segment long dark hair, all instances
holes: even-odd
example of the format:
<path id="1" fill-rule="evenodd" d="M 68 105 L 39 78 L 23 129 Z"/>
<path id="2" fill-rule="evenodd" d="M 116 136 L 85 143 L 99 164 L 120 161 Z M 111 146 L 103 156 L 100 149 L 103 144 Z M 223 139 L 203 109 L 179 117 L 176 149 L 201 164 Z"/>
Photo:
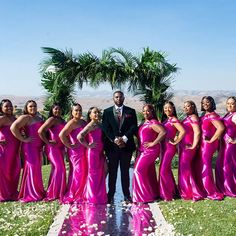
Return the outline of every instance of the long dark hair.
<path id="1" fill-rule="evenodd" d="M 205 112 L 205 109 L 203 107 L 203 100 L 205 99 L 209 101 L 211 105 L 209 112 L 212 112 L 216 110 L 216 105 L 214 100 L 213 97 L 209 96 L 204 96 L 203 98 L 202 96 L 201 103 L 201 111 Z"/>
<path id="2" fill-rule="evenodd" d="M 55 116 L 53 114 L 53 110 L 57 105 L 61 110 L 61 107 L 59 103 L 54 103 L 51 107 L 49 111 L 48 118 Z"/>
<path id="3" fill-rule="evenodd" d="M 236 103 L 236 96 L 231 96 L 227 98 L 226 102 L 226 104 L 228 100 L 231 99 L 233 99 Z M 226 107 L 226 112 L 227 112 L 224 117 L 226 117 L 229 113 Z"/>
<path id="4" fill-rule="evenodd" d="M 91 120 L 90 115 L 93 109 L 97 109 L 99 112 L 101 116 L 101 111 L 98 107 L 92 106 L 94 107 L 90 107 L 87 114 L 87 122 L 89 123 Z"/>
<path id="5" fill-rule="evenodd" d="M 72 113 L 73 109 L 73 107 L 79 106 L 81 109 L 82 111 L 82 107 L 81 104 L 77 103 L 73 103 L 70 111 L 70 115 L 69 119 L 71 120 L 73 117 Z"/>
<path id="6" fill-rule="evenodd" d="M 25 105 L 23 109 L 23 114 L 28 114 L 28 112 L 27 107 L 29 103 L 34 103 L 37 107 L 37 103 L 33 100 L 28 100 Z"/>
<path id="7" fill-rule="evenodd" d="M 163 106 L 162 113 L 162 115 L 161 122 L 165 121 L 167 118 L 167 116 L 164 111 L 164 106 L 168 104 L 171 106 L 172 106 L 173 110 L 173 117 L 174 115 L 177 119 L 177 114 L 175 106 L 173 102 L 171 101 L 166 101 Z"/>
<path id="8" fill-rule="evenodd" d="M 154 106 L 151 104 L 147 104 L 143 105 L 143 109 L 142 107 L 143 110 L 145 107 L 149 107 L 147 108 L 151 111 L 152 119 L 154 119 L 158 120 Z"/>
<path id="9" fill-rule="evenodd" d="M 4 113 L 2 111 L 2 107 L 4 103 L 8 102 L 9 103 L 13 106 L 11 101 L 8 99 L 2 99 L 0 103 L 0 113 Z"/>
<path id="10" fill-rule="evenodd" d="M 192 100 L 188 100 L 183 103 L 188 103 L 192 106 L 193 110 L 193 114 L 195 114 L 198 118 L 198 113 L 196 105 Z"/>

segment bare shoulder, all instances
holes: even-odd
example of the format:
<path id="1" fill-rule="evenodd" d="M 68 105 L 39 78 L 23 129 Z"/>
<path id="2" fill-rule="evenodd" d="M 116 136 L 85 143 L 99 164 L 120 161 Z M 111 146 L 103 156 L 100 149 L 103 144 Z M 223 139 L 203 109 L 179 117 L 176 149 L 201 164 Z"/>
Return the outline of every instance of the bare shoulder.
<path id="1" fill-rule="evenodd" d="M 199 120 L 198 116 L 194 114 L 191 116 L 192 121 L 194 122 L 198 122 Z"/>
<path id="2" fill-rule="evenodd" d="M 232 122 L 236 124 L 236 113 L 234 113 L 234 115 L 232 117 Z"/>

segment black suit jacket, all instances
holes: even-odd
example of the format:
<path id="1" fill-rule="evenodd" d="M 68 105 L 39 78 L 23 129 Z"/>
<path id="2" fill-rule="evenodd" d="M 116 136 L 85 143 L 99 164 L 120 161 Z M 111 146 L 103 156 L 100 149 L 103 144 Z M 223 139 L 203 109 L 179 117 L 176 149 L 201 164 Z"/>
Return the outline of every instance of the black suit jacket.
<path id="1" fill-rule="evenodd" d="M 137 130 L 137 118 L 135 110 L 129 107 L 125 106 L 123 106 L 122 116 L 119 128 L 119 123 L 117 119 L 117 115 L 115 113 L 115 105 L 104 110 L 103 115 L 102 123 L 103 125 L 103 130 L 105 134 L 105 140 L 104 147 L 106 152 L 118 150 L 119 148 L 114 142 L 114 140 L 116 136 L 121 137 L 124 135 L 128 138 L 128 140 L 124 149 L 131 151 L 134 151 L 135 149 L 134 137 L 133 137 Z"/>

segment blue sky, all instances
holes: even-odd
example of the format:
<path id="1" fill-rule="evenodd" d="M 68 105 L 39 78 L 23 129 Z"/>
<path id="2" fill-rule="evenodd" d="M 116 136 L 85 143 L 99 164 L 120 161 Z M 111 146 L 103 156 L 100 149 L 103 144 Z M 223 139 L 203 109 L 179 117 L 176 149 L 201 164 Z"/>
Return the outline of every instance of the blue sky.
<path id="1" fill-rule="evenodd" d="M 175 80 L 172 85 L 172 89 L 201 90 L 236 90 L 236 75 L 235 71 L 236 63 L 236 2 L 232 0 L 182 0 L 176 1 L 172 0 L 112 0 L 108 1 L 84 0 L 49 1 L 43 0 L 38 1 L 0 0 L 0 63 L 1 67 L 0 84 L 0 94 L 23 95 L 43 95 L 45 92 L 40 84 L 39 63 L 47 56 L 42 52 L 41 47 L 45 46 L 57 48 L 62 50 L 72 49 L 75 54 L 90 51 L 100 57 L 102 50 L 112 47 L 121 47 L 138 55 L 147 46 L 154 50 L 166 52 L 168 61 L 172 63 L 176 63 L 180 70 L 175 76 Z"/>

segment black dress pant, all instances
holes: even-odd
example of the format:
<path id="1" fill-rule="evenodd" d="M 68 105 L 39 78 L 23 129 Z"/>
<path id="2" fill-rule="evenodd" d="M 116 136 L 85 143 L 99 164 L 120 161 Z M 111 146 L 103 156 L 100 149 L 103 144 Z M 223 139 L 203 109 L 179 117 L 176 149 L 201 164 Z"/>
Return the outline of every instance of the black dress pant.
<path id="1" fill-rule="evenodd" d="M 132 156 L 132 151 L 128 151 L 125 149 L 120 148 L 122 149 L 117 149 L 108 153 L 107 152 L 108 158 L 108 175 L 109 173 L 108 180 L 108 189 L 109 187 L 108 194 L 108 198 L 112 199 L 114 195 L 116 190 L 116 184 L 118 168 L 118 167 L 120 163 L 121 181 L 122 189 L 124 197 L 129 197 L 130 195 L 130 189 L 129 191 L 130 184 L 129 169 Z"/>

